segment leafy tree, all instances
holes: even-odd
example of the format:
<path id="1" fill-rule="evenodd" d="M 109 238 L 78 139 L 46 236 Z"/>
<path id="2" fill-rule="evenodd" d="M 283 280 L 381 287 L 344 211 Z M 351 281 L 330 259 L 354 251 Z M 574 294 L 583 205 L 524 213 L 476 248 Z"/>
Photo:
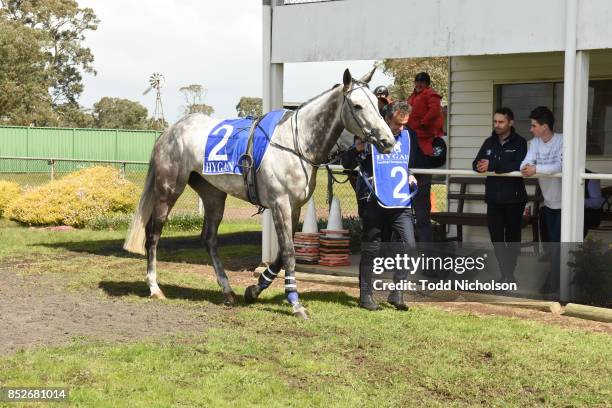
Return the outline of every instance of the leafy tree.
<path id="1" fill-rule="evenodd" d="M 18 125 L 46 125 L 53 121 L 55 116 L 52 109 L 51 99 L 48 90 L 50 83 L 46 67 L 47 59 L 40 47 L 40 33 L 35 30 L 17 23 L 3 19 L 0 8 L 0 123 Z"/>
<path id="2" fill-rule="evenodd" d="M 431 86 L 438 91 L 442 98 L 443 104 L 448 101 L 448 57 L 431 57 L 429 58 L 387 59 L 383 61 L 384 72 L 394 77 L 394 84 L 389 88 L 391 98 L 395 100 L 406 99 L 412 92 L 414 88 L 414 77 L 420 72 L 428 72 L 432 81 Z"/>
<path id="3" fill-rule="evenodd" d="M 179 88 L 180 92 L 183 93 L 186 103 L 184 107 L 184 114 L 198 113 L 196 112 L 207 114 L 205 115 L 210 115 L 215 112 L 213 107 L 204 103 L 203 100 L 207 94 L 207 90 L 203 86 L 199 84 L 192 84 Z"/>
<path id="4" fill-rule="evenodd" d="M 238 117 L 242 117 L 251 116 L 258 117 L 262 115 L 262 98 L 254 97 L 241 97 L 240 100 L 236 106 Z"/>
<path id="5" fill-rule="evenodd" d="M 201 104 L 194 104 L 189 107 L 189 112 L 186 113 L 202 113 L 209 116 L 213 114 L 215 109 L 211 106 L 203 103 Z"/>
<path id="6" fill-rule="evenodd" d="M 147 109 L 139 103 L 125 99 L 119 98 L 104 97 L 94 104 L 93 114 L 95 126 L 99 128 L 106 128 L 115 129 L 119 128 L 126 129 L 144 129 L 149 128 L 150 123 L 147 119 Z"/>
<path id="7" fill-rule="evenodd" d="M 64 104 L 56 107 L 56 111 L 58 118 L 58 126 L 65 127 L 87 128 L 91 128 L 95 127 L 95 118 L 90 110 L 80 108 L 78 105 L 72 104 Z"/>
<path id="8" fill-rule="evenodd" d="M 84 33 L 88 30 L 96 30 L 99 21 L 91 8 L 80 8 L 75 0 L 0 0 L 1 10 L 0 18 L 15 22 L 25 27 L 35 30 L 39 33 L 39 46 L 46 56 L 50 92 L 54 106 L 66 103 L 76 104 L 78 96 L 82 93 L 83 89 L 81 71 L 96 74 L 92 64 L 94 59 L 90 49 L 83 45 Z"/>

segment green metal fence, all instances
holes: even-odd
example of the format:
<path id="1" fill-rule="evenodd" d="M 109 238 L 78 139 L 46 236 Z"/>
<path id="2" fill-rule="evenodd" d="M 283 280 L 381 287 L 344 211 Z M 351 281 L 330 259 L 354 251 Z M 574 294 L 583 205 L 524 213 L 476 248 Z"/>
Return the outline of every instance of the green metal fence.
<path id="1" fill-rule="evenodd" d="M 160 132 L 143 130 L 85 129 L 20 127 L 12 126 L 0 126 L 0 157 L 43 158 L 119 161 L 144 161 L 148 162 L 154 143 Z M 49 168 L 44 161 L 33 162 L 21 161 L 4 161 L 0 162 L 0 172 L 36 172 L 45 171 Z"/>

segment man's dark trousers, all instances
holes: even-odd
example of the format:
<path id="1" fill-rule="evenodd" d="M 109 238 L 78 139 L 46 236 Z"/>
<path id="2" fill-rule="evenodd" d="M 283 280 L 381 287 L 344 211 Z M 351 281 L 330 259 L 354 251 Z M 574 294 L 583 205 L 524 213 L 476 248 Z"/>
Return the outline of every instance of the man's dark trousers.
<path id="1" fill-rule="evenodd" d="M 522 221 L 523 213 L 526 203 L 515 203 L 507 204 L 487 203 L 487 219 L 490 238 L 493 243 L 500 270 L 503 278 L 514 279 L 514 272 L 517 263 L 517 259 L 520 249 Z"/>
<path id="2" fill-rule="evenodd" d="M 415 242 L 411 211 L 410 208 L 402 209 L 387 209 L 383 208 L 375 201 L 370 201 L 363 204 L 363 213 L 362 220 L 363 224 L 362 243 L 362 251 L 360 263 L 360 272 L 359 276 L 360 290 L 362 295 L 367 295 L 373 293 L 372 281 L 373 277 L 373 260 L 375 257 L 388 255 L 381 251 L 382 242 L 388 241 L 388 237 L 393 233 L 395 242 L 401 242 L 406 251 L 415 247 Z M 407 278 L 408 271 L 400 270 L 395 273 L 393 277 L 394 282 L 398 282 Z"/>
<path id="3" fill-rule="evenodd" d="M 542 220 L 541 226 L 543 226 L 544 233 L 542 239 L 546 251 L 550 256 L 550 269 L 543 286 L 541 290 L 545 293 L 555 292 L 559 290 L 560 274 L 560 264 L 561 246 L 560 242 L 561 236 L 561 209 L 554 209 L 544 206 L 540 208 L 540 216 Z"/>
<path id="4" fill-rule="evenodd" d="M 418 174 L 414 176 L 417 179 L 418 191 L 413 201 L 416 219 L 416 234 L 419 242 L 433 242 L 433 234 L 430 217 L 431 211 L 431 201 L 430 197 L 432 180 L 432 175 L 424 174 Z"/>

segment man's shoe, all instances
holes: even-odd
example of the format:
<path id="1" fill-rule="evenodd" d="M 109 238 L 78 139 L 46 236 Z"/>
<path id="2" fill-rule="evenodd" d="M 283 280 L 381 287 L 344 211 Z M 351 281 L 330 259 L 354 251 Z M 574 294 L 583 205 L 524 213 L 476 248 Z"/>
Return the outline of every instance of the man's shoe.
<path id="1" fill-rule="evenodd" d="M 374 300 L 372 294 L 368 295 L 360 296 L 359 307 L 366 309 L 370 311 L 377 311 L 381 309 L 381 308 Z"/>
<path id="2" fill-rule="evenodd" d="M 394 306 L 397 310 L 402 311 L 407 311 L 409 308 L 404 301 L 403 296 L 403 292 L 399 291 L 393 291 L 389 294 L 388 299 L 388 303 L 389 303 Z"/>

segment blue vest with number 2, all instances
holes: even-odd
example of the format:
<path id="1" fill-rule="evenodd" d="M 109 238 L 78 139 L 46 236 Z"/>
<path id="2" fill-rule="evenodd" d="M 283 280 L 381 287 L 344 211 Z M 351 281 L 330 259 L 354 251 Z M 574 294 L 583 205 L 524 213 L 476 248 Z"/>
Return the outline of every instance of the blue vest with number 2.
<path id="1" fill-rule="evenodd" d="M 411 206 L 411 199 L 409 181 L 409 169 L 408 165 L 410 153 L 410 138 L 407 131 L 403 130 L 397 138 L 392 152 L 388 154 L 380 153 L 374 146 L 372 149 L 373 181 L 375 193 L 380 205 L 386 208 L 406 208 Z"/>
<path id="2" fill-rule="evenodd" d="M 204 154 L 203 174 L 213 175 L 218 174 L 243 174 L 243 167 L 245 163 L 241 161 L 242 155 L 246 152 L 250 130 L 255 118 L 247 117 L 248 118 L 232 119 L 222 121 L 212 128 L 207 138 Z M 253 165 L 255 169 L 259 168 L 277 124 L 285 114 L 286 110 L 271 111 L 263 117 L 254 131 L 253 146 Z"/>

